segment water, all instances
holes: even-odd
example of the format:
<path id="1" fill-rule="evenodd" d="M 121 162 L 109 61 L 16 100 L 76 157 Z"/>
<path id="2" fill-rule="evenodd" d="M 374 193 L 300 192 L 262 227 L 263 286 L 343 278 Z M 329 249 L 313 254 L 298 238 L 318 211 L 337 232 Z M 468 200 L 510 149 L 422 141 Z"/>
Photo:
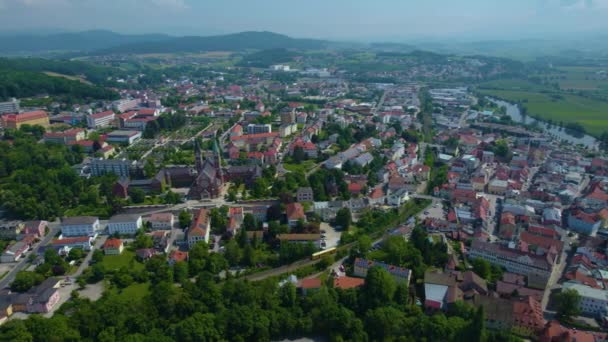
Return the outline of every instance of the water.
<path id="1" fill-rule="evenodd" d="M 576 145 L 582 145 L 590 149 L 595 150 L 599 150 L 599 142 L 593 137 L 586 134 L 579 136 L 574 136 L 568 133 L 566 130 L 554 125 L 549 127 L 548 123 L 533 118 L 528 115 L 524 116 L 522 115 L 518 105 L 501 100 L 491 99 L 489 100 L 500 106 L 506 107 L 506 111 L 513 121 L 527 125 L 531 124 L 535 124 L 540 128 L 541 128 L 552 137 L 559 140 L 563 140 Z"/>

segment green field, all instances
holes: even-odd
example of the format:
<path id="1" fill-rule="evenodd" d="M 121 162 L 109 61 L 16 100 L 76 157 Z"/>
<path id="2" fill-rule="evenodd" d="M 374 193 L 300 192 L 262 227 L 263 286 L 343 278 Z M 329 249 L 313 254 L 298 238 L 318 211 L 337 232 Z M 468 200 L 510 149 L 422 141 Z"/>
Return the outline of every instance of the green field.
<path id="1" fill-rule="evenodd" d="M 286 170 L 293 172 L 300 172 L 305 173 L 315 167 L 316 162 L 312 160 L 306 160 L 299 164 L 291 163 L 284 163 L 283 165 Z"/>
<path id="2" fill-rule="evenodd" d="M 149 289 L 150 283 L 134 283 L 123 289 L 118 289 L 114 287 L 110 290 L 126 301 L 130 299 L 135 300 L 140 300 L 144 297 L 149 293 Z"/>
<path id="3" fill-rule="evenodd" d="M 496 81 L 483 84 L 477 89 L 480 93 L 501 98 L 513 102 L 519 102 L 528 109 L 528 115 L 540 117 L 545 120 L 551 120 L 557 123 L 561 121 L 565 123 L 572 122 L 577 122 L 584 126 L 588 133 L 598 136 L 604 132 L 608 131 L 608 102 L 557 91 L 551 91 L 541 86 L 526 81 L 510 80 Z"/>
<path id="4" fill-rule="evenodd" d="M 556 72 L 548 75 L 554 77 L 562 90 L 570 90 L 568 89 L 586 91 L 599 92 L 608 95 L 608 78 L 600 74 L 601 71 L 607 72 L 608 68 L 590 67 L 584 67 L 575 66 L 571 67 L 557 67 Z"/>
<path id="5" fill-rule="evenodd" d="M 107 271 L 112 271 L 117 270 L 123 267 L 127 267 L 131 270 L 137 271 L 137 270 L 143 269 L 144 265 L 136 260 L 135 252 L 125 249 L 121 255 L 108 255 L 104 256 L 102 263 Z"/>

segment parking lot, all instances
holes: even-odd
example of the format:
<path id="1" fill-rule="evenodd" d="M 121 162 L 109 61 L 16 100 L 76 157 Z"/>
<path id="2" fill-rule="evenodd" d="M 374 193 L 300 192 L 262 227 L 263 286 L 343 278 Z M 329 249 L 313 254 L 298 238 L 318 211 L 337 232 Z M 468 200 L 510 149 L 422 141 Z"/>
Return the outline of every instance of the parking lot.
<path id="1" fill-rule="evenodd" d="M 322 222 L 320 226 L 321 234 L 326 237 L 324 239 L 325 243 L 325 247 L 322 246 L 322 249 L 326 249 L 338 246 L 339 240 L 340 242 L 341 232 L 334 230 L 336 229 L 327 223 L 323 222 Z M 325 231 L 325 233 L 322 232 Z"/>
<path id="2" fill-rule="evenodd" d="M 446 217 L 443 206 L 442 202 L 438 201 L 434 201 L 432 205 L 421 213 L 419 217 L 422 221 L 423 220 L 427 218 L 446 219 Z"/>

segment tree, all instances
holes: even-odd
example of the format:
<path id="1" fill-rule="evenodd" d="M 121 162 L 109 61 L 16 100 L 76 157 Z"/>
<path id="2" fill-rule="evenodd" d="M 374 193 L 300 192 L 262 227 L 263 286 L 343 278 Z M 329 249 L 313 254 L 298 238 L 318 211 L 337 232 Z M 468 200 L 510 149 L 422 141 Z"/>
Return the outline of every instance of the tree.
<path id="1" fill-rule="evenodd" d="M 142 203 L 145 201 L 146 194 L 145 193 L 142 189 L 136 188 L 135 188 L 131 190 L 129 195 L 132 201 L 137 204 Z"/>
<path id="2" fill-rule="evenodd" d="M 84 252 L 82 249 L 78 248 L 72 248 L 68 254 L 68 259 L 71 260 L 79 260 L 84 257 Z"/>
<path id="3" fill-rule="evenodd" d="M 363 307 L 370 309 L 376 308 L 382 306 L 388 305 L 392 302 L 397 286 L 392 276 L 384 269 L 380 267 L 372 267 L 368 272 L 365 281 L 365 285 L 363 286 L 364 302 Z"/>
<path id="4" fill-rule="evenodd" d="M 25 271 L 21 271 L 16 274 L 15 278 L 10 286 L 11 290 L 15 292 L 26 292 L 33 287 L 41 283 L 44 279 L 44 277 L 38 273 Z"/>
<path id="5" fill-rule="evenodd" d="M 298 146 L 294 148 L 293 155 L 293 159 L 295 162 L 295 163 L 299 164 L 306 159 L 306 155 L 304 149 L 300 146 Z"/>
<path id="6" fill-rule="evenodd" d="M 580 310 L 579 305 L 581 300 L 581 296 L 576 290 L 572 289 L 565 289 L 555 296 L 557 317 L 565 321 L 569 321 L 580 314 Z"/>
<path id="7" fill-rule="evenodd" d="M 243 228 L 247 231 L 252 231 L 257 230 L 257 223 L 255 217 L 251 213 L 247 213 L 244 215 L 243 224 Z"/>
<path id="8" fill-rule="evenodd" d="M 335 221 L 336 225 L 341 227 L 344 230 L 348 230 L 350 227 L 352 221 L 352 217 L 351 212 L 349 208 L 342 208 L 337 211 Z"/>
<path id="9" fill-rule="evenodd" d="M 487 280 L 489 280 L 492 274 L 492 268 L 490 263 L 486 260 L 479 258 L 477 258 L 472 261 L 473 271 L 478 275 L 483 278 Z"/>
<path id="10" fill-rule="evenodd" d="M 192 214 L 186 210 L 182 210 L 184 211 L 181 211 L 178 217 L 180 227 L 184 229 L 189 227 L 192 221 Z"/>

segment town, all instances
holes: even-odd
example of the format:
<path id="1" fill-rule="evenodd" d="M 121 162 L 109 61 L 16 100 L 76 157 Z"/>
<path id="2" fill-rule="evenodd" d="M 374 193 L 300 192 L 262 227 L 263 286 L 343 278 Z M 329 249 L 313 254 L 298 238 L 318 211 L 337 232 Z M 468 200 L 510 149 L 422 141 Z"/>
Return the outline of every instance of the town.
<path id="1" fill-rule="evenodd" d="M 380 71 L 340 68 L 332 61 L 306 54 L 269 66 L 230 68 L 215 66 L 222 57 L 204 58 L 196 63 L 208 63 L 205 71 L 161 76 L 153 81 L 136 74 L 115 78 L 117 98 L 73 103 L 46 95 L 0 102 L 2 137 L 0 144 L 3 219 L 0 223 L 0 320 L 4 325 L 34 317 L 69 316 L 75 305 L 92 306 L 105 298 L 139 298 L 169 295 L 178 290 L 159 287 L 163 283 L 180 284 L 179 291 L 221 291 L 217 283 L 274 281 L 279 290 L 294 288 L 303 301 L 328 287 L 339 290 L 340 302 L 357 301 L 346 296 L 357 288 L 367 295 L 363 308 L 390 302 L 414 306 L 426 317 L 466 312 L 472 320 L 481 311 L 483 324 L 497 340 L 506 336 L 543 341 L 605 341 L 608 322 L 608 158 L 599 142 L 584 144 L 563 130 L 556 134 L 520 120 L 518 105 L 480 93 L 461 79 L 500 75 L 511 66 L 500 61 L 474 57 L 442 62 L 436 55 L 406 58 L 387 53 L 376 57 L 386 67 Z M 156 297 L 160 310 L 193 310 Z M 112 56 L 90 60 L 106 66 L 130 57 Z M 356 329 L 343 323 L 343 336 L 357 341 Z M 162 62 L 189 65 L 192 60 L 168 56 Z M 269 335 L 238 335 L 247 340 L 266 339 Z M 209 308 L 223 305 L 204 297 Z M 382 324 L 379 317 L 369 316 L 366 321 Z M 296 328 L 272 336 L 291 336 Z"/>

